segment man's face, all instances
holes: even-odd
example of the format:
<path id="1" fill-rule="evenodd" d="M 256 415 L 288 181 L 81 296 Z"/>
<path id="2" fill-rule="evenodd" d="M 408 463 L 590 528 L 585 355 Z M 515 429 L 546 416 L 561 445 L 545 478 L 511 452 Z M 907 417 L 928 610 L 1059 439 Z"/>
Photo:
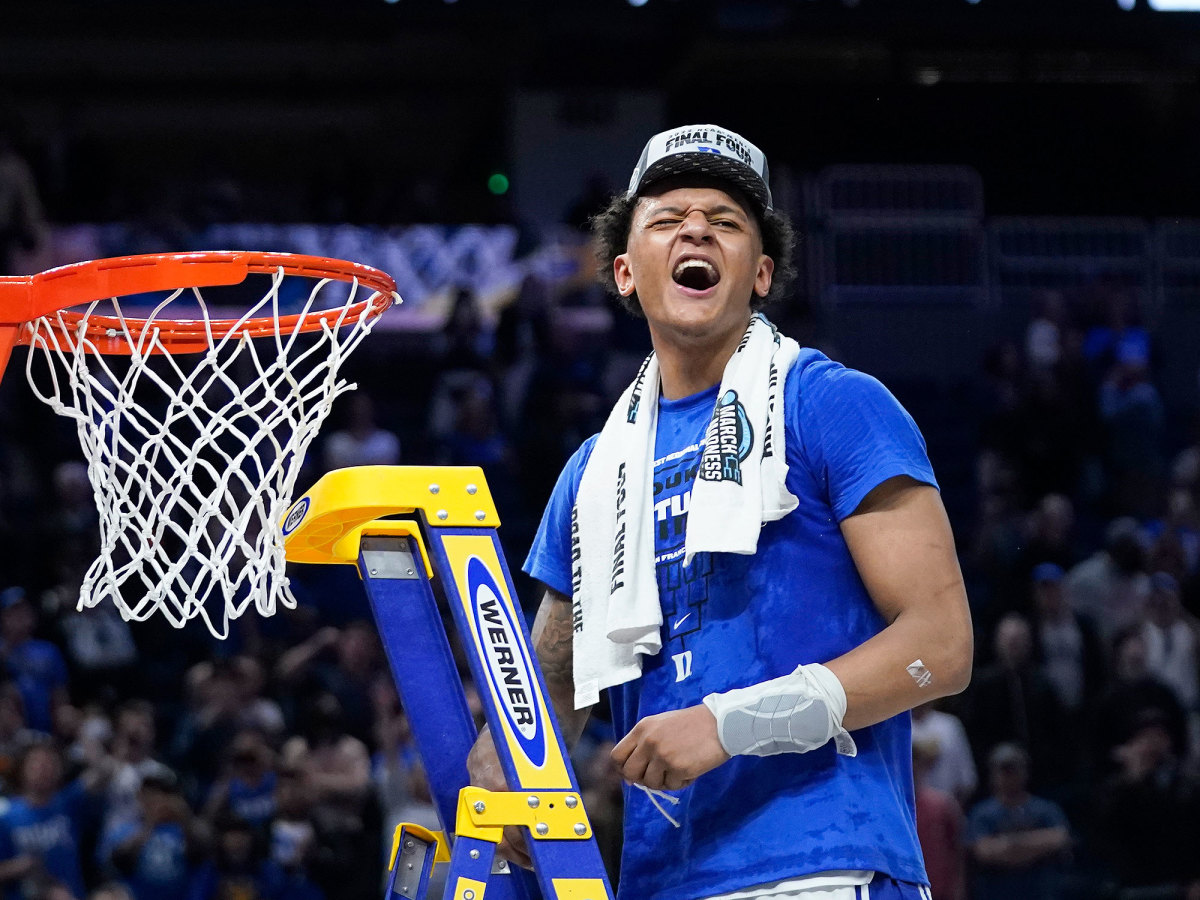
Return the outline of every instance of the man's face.
<path id="1" fill-rule="evenodd" d="M 27 602 L 19 602 L 4 610 L 0 618 L 0 627 L 3 631 L 5 638 L 12 643 L 22 642 L 32 636 L 36 623 L 32 606 Z"/>
<path id="2" fill-rule="evenodd" d="M 45 748 L 35 748 L 29 752 L 25 759 L 22 773 L 24 786 L 28 791 L 36 793 L 50 793 L 58 788 L 62 772 L 61 763 L 57 754 L 52 750 Z"/>
<path id="3" fill-rule="evenodd" d="M 654 338 L 687 342 L 743 332 L 748 321 L 752 296 L 765 297 L 770 288 L 774 262 L 762 253 L 762 239 L 755 216 L 736 197 L 717 187 L 671 187 L 640 198 L 633 212 L 627 250 L 613 261 L 617 287 L 625 297 L 636 291 Z"/>

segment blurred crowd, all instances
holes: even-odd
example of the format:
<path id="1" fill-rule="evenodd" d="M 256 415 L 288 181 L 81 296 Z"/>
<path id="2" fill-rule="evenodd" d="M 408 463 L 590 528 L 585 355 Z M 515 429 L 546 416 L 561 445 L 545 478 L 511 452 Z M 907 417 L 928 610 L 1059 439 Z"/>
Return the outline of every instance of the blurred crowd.
<path id="1" fill-rule="evenodd" d="M 1037 295 L 1022 338 L 996 343 L 954 415 L 960 433 L 973 435 L 974 466 L 952 466 L 932 440 L 930 451 L 951 508 L 976 626 L 977 663 L 967 692 L 913 713 L 918 822 L 936 900 L 1200 899 L 1200 435 L 1196 418 L 1170 416 L 1156 385 L 1156 337 L 1128 292 L 1103 287 Z M 394 825 L 403 820 L 438 828 L 427 784 L 360 585 L 349 567 L 296 567 L 290 574 L 299 606 L 268 619 L 244 615 L 227 641 L 155 620 L 130 625 L 112 608 L 75 609 L 79 584 L 97 546 L 98 515 L 73 429 L 34 401 L 19 376 L 0 387 L 0 629 L 0 886 L 6 900 L 354 898 L 379 896 Z M 510 567 L 517 570 L 563 461 L 596 430 L 648 347 L 642 327 L 590 287 L 561 292 L 530 276 L 496 321 L 484 317 L 470 292 L 459 292 L 443 332 L 423 337 L 375 334 L 346 370 L 362 387 L 340 402 L 305 465 L 302 488 L 330 469 L 365 464 L 482 465 L 503 519 L 501 534 Z M 622 784 L 607 759 L 612 735 L 600 712 L 573 755 L 590 817 L 612 875 L 619 867 Z M 783 331 L 820 347 L 820 329 L 802 303 L 785 303 L 770 312 Z M 0 147 L 0 189 L 25 178 Z M 36 240 L 36 226 L 13 227 L 0 236 L 14 245 Z M 528 612 L 537 604 L 537 587 L 516 573 L 518 591 Z M 480 706 L 463 665 L 469 703 L 477 716 Z"/>

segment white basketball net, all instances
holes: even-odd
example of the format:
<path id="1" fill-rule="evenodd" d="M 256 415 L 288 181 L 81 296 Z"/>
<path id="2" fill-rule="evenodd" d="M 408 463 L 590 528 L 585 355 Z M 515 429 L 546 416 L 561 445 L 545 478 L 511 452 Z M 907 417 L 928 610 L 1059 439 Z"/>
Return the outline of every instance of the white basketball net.
<path id="1" fill-rule="evenodd" d="M 101 551 L 84 576 L 78 604 L 80 610 L 111 599 L 126 619 L 142 621 L 160 610 L 176 628 L 199 616 L 215 637 L 226 638 L 230 625 L 252 602 L 263 616 L 296 605 L 287 580 L 280 519 L 290 503 L 306 451 L 338 396 L 357 387 L 338 378 L 339 367 L 370 331 L 375 320 L 365 308 L 353 317 L 348 312 L 357 295 L 369 296 L 367 287 L 326 280 L 315 282 L 302 313 L 330 309 L 329 291 L 341 289 L 350 294 L 320 330 L 307 335 L 279 324 L 279 289 L 286 276 L 278 269 L 267 294 L 239 320 L 239 326 L 256 317 L 274 316 L 274 335 L 251 339 L 237 325 L 225 336 L 214 337 L 208 308 L 198 288 L 176 291 L 154 309 L 141 333 L 130 327 L 117 299 L 90 304 L 84 319 L 70 336 L 64 336 L 61 316 L 33 321 L 26 373 L 37 396 L 58 414 L 75 420 L 100 516 Z M 198 318 L 190 304 L 186 315 L 170 315 L 172 305 L 185 295 L 199 304 L 209 345 L 206 352 L 174 355 L 164 351 L 161 333 L 173 318 Z M 84 332 L 87 315 L 114 315 L 128 344 L 130 356 L 103 355 Z"/>

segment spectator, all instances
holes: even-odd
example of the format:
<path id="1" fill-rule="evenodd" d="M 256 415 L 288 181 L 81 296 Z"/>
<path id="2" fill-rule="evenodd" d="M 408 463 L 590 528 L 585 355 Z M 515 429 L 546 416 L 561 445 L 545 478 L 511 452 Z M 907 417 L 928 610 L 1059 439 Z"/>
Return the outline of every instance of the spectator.
<path id="1" fill-rule="evenodd" d="M 279 737 L 285 729 L 285 719 L 280 705 L 274 699 L 264 696 L 266 678 L 263 666 L 256 657 L 241 655 L 234 658 L 231 663 L 236 683 L 239 709 L 237 721 L 242 728 L 258 730 L 265 736 L 272 739 Z"/>
<path id="2" fill-rule="evenodd" d="M 508 438 L 500 430 L 495 398 L 488 382 L 480 380 L 475 384 L 474 389 L 463 392 L 459 397 L 455 407 L 452 427 L 445 437 L 444 462 L 449 465 L 481 465 L 488 471 L 494 471 L 498 474 L 511 474 L 509 470 L 514 462 Z M 500 481 L 488 479 L 493 489 L 503 486 Z"/>
<path id="3" fill-rule="evenodd" d="M 1141 715 L 1130 739 L 1115 750 L 1120 768 L 1100 792 L 1098 836 L 1118 886 L 1131 897 L 1200 898 L 1200 858 L 1196 853 L 1197 824 L 1200 820 L 1200 781 L 1183 771 L 1164 716 L 1154 709 Z"/>
<path id="4" fill-rule="evenodd" d="M 139 814 L 137 821 L 126 824 L 111 835 L 108 843 L 101 852 L 137 900 L 176 900 L 185 895 L 192 875 L 193 864 L 202 849 L 201 838 L 192 814 L 173 773 L 148 775 L 142 781 L 138 796 Z"/>
<path id="5" fill-rule="evenodd" d="M 1028 789 L 1029 757 L 1022 749 L 1012 743 L 1003 743 L 994 748 L 987 759 L 992 795 L 971 809 L 967 827 L 967 844 L 975 866 L 973 881 L 973 900 L 1055 900 L 1061 896 L 1058 885 L 1060 870 L 1071 844 L 1067 821 L 1058 805 L 1029 793 Z"/>
<path id="6" fill-rule="evenodd" d="M 1147 535 L 1157 542 L 1169 537 L 1179 548 L 1179 570 L 1171 573 L 1180 579 L 1200 571 L 1200 511 L 1197 504 L 1197 496 L 1191 489 L 1181 486 L 1174 486 L 1168 491 L 1165 515 L 1148 523 L 1146 527 Z"/>
<path id="7" fill-rule="evenodd" d="M 317 804 L 337 807 L 352 815 L 356 814 L 368 792 L 370 783 L 370 762 L 365 744 L 346 732 L 341 705 L 333 693 L 324 693 L 314 699 L 306 729 L 307 735 L 291 737 L 283 747 L 283 762 L 288 765 L 301 764 L 307 771 Z"/>
<path id="8" fill-rule="evenodd" d="M 548 350 L 550 342 L 550 321 L 552 310 L 550 288 L 545 279 L 534 273 L 529 273 L 523 278 L 516 298 L 502 309 L 498 320 L 494 358 L 500 373 L 501 421 L 510 426 L 518 421 L 540 360 Z"/>
<path id="9" fill-rule="evenodd" d="M 917 831 L 929 877 L 932 900 L 966 900 L 964 833 L 964 820 L 962 808 L 952 795 L 931 785 L 926 777 L 942 751 L 935 742 L 914 739 L 913 752 Z"/>
<path id="10" fill-rule="evenodd" d="M 304 735 L 291 737 L 284 745 L 281 764 L 286 767 L 302 767 L 313 797 L 313 818 L 322 848 L 314 879 L 326 892 L 344 899 L 373 897 L 378 892 L 379 840 L 381 825 L 371 789 L 369 756 L 365 743 L 347 732 L 341 707 L 336 695 L 326 692 L 315 697 L 308 712 Z"/>
<path id="11" fill-rule="evenodd" d="M 156 728 L 154 707 L 150 703 L 140 700 L 128 700 L 118 709 L 115 722 L 110 766 L 112 770 L 106 789 L 106 808 L 102 840 L 108 840 L 111 835 L 137 822 L 140 814 L 138 797 L 143 779 L 150 776 L 168 777 L 171 773 L 167 766 L 156 758 Z"/>
<path id="12" fill-rule="evenodd" d="M 1062 707 L 1074 717 L 1081 713 L 1086 698 L 1094 696 L 1101 684 L 1104 673 L 1104 650 L 1094 626 L 1087 617 L 1072 610 L 1067 601 L 1063 586 L 1064 572 L 1058 564 L 1046 561 L 1033 569 L 1033 586 L 1037 655 L 1041 662 L 1041 670 L 1053 688 Z"/>
<path id="13" fill-rule="evenodd" d="M 1008 458 L 1015 455 L 1017 438 L 1016 417 L 1025 376 L 1020 349 L 1011 341 L 1004 341 L 988 349 L 983 360 L 984 381 L 981 402 L 981 444 L 989 450 L 993 450 Z"/>
<path id="14" fill-rule="evenodd" d="M 367 465 L 397 465 L 400 460 L 400 441 L 394 434 L 376 425 L 374 403 L 369 394 L 354 391 L 345 401 L 347 410 L 345 427 L 331 433 L 325 441 L 324 456 L 324 468 L 328 470 Z"/>
<path id="15" fill-rule="evenodd" d="M 1114 751 L 1132 738 L 1141 719 L 1151 710 L 1161 715 L 1179 755 L 1186 756 L 1189 745 L 1185 712 L 1172 691 L 1149 672 L 1146 643 L 1140 628 L 1132 628 L 1119 637 L 1114 654 L 1115 680 L 1095 699 L 1091 712 L 1092 754 L 1097 776 L 1104 777 L 1111 773 L 1116 758 Z"/>
<path id="16" fill-rule="evenodd" d="M 186 896 L 188 900 L 274 900 L 296 896 L 282 894 L 284 876 L 282 870 L 261 852 L 258 846 L 258 835 L 251 825 L 235 817 L 227 817 L 220 820 L 216 829 L 212 857 L 200 865 L 192 879 Z"/>
<path id="17" fill-rule="evenodd" d="M 18 251 L 33 251 L 46 240 L 47 228 L 37 187 L 30 167 L 18 153 L 10 129 L 11 111 L 5 109 L 0 121 L 0 275 L 18 274 L 15 270 Z"/>
<path id="18" fill-rule="evenodd" d="M 93 546 L 98 540 L 99 515 L 86 464 L 77 460 L 67 460 L 57 465 L 53 472 L 54 501 L 46 525 L 46 537 L 58 543 L 80 538 Z"/>
<path id="19" fill-rule="evenodd" d="M 0 686 L 0 787 L 7 792 L 12 789 L 18 762 L 27 748 L 46 738 L 46 734 L 27 727 L 24 712 L 24 702 L 19 691 L 13 682 L 2 682 Z"/>
<path id="20" fill-rule="evenodd" d="M 1148 360 L 1150 351 L 1150 335 L 1139 321 L 1139 311 L 1134 298 L 1129 291 L 1113 288 L 1103 288 L 1092 298 L 1094 305 L 1092 312 L 1093 321 L 1086 333 L 1082 347 L 1082 352 L 1094 373 L 1099 376 L 1107 371 L 1124 357 Z"/>
<path id="21" fill-rule="evenodd" d="M 1022 570 L 1025 523 L 1018 507 L 1016 475 L 1012 468 L 1000 454 L 985 450 L 976 460 L 979 497 L 976 528 L 968 561 L 968 571 L 975 573 L 970 592 L 973 614 L 987 632 L 1004 613 L 1022 608 L 1026 597 L 1026 577 Z"/>
<path id="22" fill-rule="evenodd" d="M 1198 650 L 1197 623 L 1184 612 L 1179 595 L 1179 585 L 1175 578 L 1164 572 L 1156 572 L 1151 579 L 1152 588 L 1141 629 L 1146 648 L 1146 662 L 1149 673 L 1171 689 L 1184 710 L 1191 714 L 1200 713 L 1200 654 Z"/>
<path id="23" fill-rule="evenodd" d="M 1112 522 L 1105 531 L 1105 547 L 1071 569 L 1066 578 L 1066 591 L 1072 607 L 1087 616 L 1096 624 L 1105 643 L 1111 646 L 1116 635 L 1130 625 L 1140 620 L 1150 588 L 1148 575 L 1144 571 L 1144 545 L 1140 527 L 1134 518 L 1121 518 Z"/>
<path id="24" fill-rule="evenodd" d="M 275 796 L 277 783 L 274 752 L 260 732 L 247 729 L 239 732 L 232 742 L 223 775 L 214 785 L 204 806 L 203 817 L 212 823 L 222 820 L 235 819 L 264 834 L 275 814 Z"/>
<path id="25" fill-rule="evenodd" d="M 411 822 L 438 830 L 437 813 L 431 802 L 417 800 L 417 794 L 422 788 L 427 795 L 429 787 L 416 784 L 415 779 L 423 777 L 417 749 L 413 743 L 408 721 L 400 706 L 395 690 L 390 686 L 377 688 L 375 743 L 377 749 L 372 758 L 372 779 L 383 811 L 384 827 L 382 834 L 385 852 L 390 851 L 391 837 L 397 824 L 404 822 Z"/>
<path id="26" fill-rule="evenodd" d="M 1069 754 L 1074 748 L 1068 723 L 1051 685 L 1034 664 L 1031 628 L 1028 621 L 1018 614 L 1010 613 L 999 622 L 994 637 L 996 662 L 978 672 L 967 694 L 968 714 L 966 725 L 978 761 L 1002 742 L 1016 742 L 1031 748 L 1033 784 L 1060 785 L 1069 774 Z"/>
<path id="27" fill-rule="evenodd" d="M 72 684 L 80 686 L 75 698 L 79 704 L 94 699 L 110 702 L 127 695 L 137 678 L 137 651 L 129 624 L 121 615 L 114 604 L 108 602 L 65 611 L 58 621 L 73 677 Z M 76 580 L 69 588 L 77 600 L 80 581 Z"/>
<path id="28" fill-rule="evenodd" d="M 967 735 L 961 720 L 951 713 L 938 709 L 936 701 L 912 709 L 912 739 L 914 743 L 920 742 L 936 752 L 928 754 L 923 758 L 925 783 L 931 787 L 949 794 L 963 807 L 972 799 L 978 784 L 977 773 Z"/>
<path id="29" fill-rule="evenodd" d="M 355 620 L 340 630 L 331 626 L 322 627 L 309 639 L 285 652 L 280 658 L 277 667 L 278 677 L 298 696 L 312 696 L 321 692 L 332 694 L 336 698 L 342 723 L 348 732 L 364 744 L 373 739 L 374 720 L 371 699 L 374 683 L 381 673 L 381 655 L 378 634 L 372 624 L 364 620 Z"/>
<path id="30" fill-rule="evenodd" d="M 461 287 L 455 291 L 455 298 L 443 331 L 443 356 L 450 367 L 469 368 L 481 371 L 489 371 L 491 354 L 494 348 L 494 335 L 488 327 L 476 296 L 469 288 Z"/>
<path id="31" fill-rule="evenodd" d="M 62 754 L 48 740 L 28 746 L 18 764 L 17 784 L 19 791 L 0 820 L 0 880 L 6 900 L 14 900 L 42 896 L 50 885 L 61 885 L 74 898 L 83 898 L 84 890 L 80 846 L 85 794 L 96 785 L 96 776 L 92 772 L 64 787 Z"/>
<path id="32" fill-rule="evenodd" d="M 1010 440 L 1016 445 L 1014 461 L 1018 464 L 1022 483 L 1034 498 L 1049 493 L 1073 490 L 1078 482 L 1090 412 L 1077 395 L 1070 393 L 1057 370 L 1038 370 L 1031 373 L 1026 381 L 1014 423 L 1014 432 Z"/>
<path id="33" fill-rule="evenodd" d="M 0 592 L 0 653 L 10 677 L 14 680 L 24 699 L 26 717 L 30 727 L 48 733 L 53 730 L 54 710 L 58 705 L 68 702 L 68 671 L 61 652 L 53 643 L 33 637 L 37 622 L 36 613 L 23 588 L 12 587 Z"/>
<path id="34" fill-rule="evenodd" d="M 242 712 L 237 677 L 231 662 L 226 660 L 198 663 L 190 670 L 188 678 L 190 706 L 177 727 L 171 750 L 173 764 L 190 775 L 188 789 L 192 796 L 204 797 L 218 775 L 224 751 L 232 742 L 239 728 L 238 720 Z"/>
<path id="35" fill-rule="evenodd" d="M 1066 570 L 1078 561 L 1074 532 L 1075 526 L 1074 506 L 1068 497 L 1059 493 L 1051 493 L 1042 497 L 1027 520 L 1027 536 L 1024 556 L 1027 561 L 1027 571 L 1031 571 L 1034 565 L 1051 561 Z"/>
<path id="36" fill-rule="evenodd" d="M 1040 308 L 1025 330 L 1025 357 L 1034 371 L 1052 371 L 1058 366 L 1063 357 L 1062 332 L 1068 327 L 1068 315 L 1062 294 L 1056 291 L 1043 291 L 1035 298 Z"/>
<path id="37" fill-rule="evenodd" d="M 317 850 L 317 835 L 312 819 L 312 793 L 304 767 L 292 765 L 281 769 L 277 780 L 276 801 L 276 815 L 270 827 L 270 858 L 283 872 L 290 890 L 295 890 L 296 900 L 323 900 L 323 894 L 310 877 L 310 867 Z"/>
<path id="38" fill-rule="evenodd" d="M 1161 396 L 1149 377 L 1148 348 L 1137 342 L 1121 342 L 1117 348 L 1117 358 L 1099 390 L 1099 409 L 1106 435 L 1106 460 L 1111 481 L 1113 499 L 1119 512 L 1133 515 L 1146 516 L 1156 513 L 1165 472 L 1164 443 L 1166 414 Z"/>

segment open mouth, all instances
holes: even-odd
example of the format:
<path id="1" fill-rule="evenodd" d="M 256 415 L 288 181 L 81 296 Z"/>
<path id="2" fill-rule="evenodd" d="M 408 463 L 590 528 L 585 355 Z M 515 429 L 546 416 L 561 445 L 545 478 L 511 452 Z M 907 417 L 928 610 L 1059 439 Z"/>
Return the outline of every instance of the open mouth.
<path id="1" fill-rule="evenodd" d="M 672 273 L 673 280 L 682 287 L 700 291 L 706 290 L 716 285 L 720 280 L 720 275 L 715 266 L 707 260 L 696 258 L 686 258 L 677 263 Z"/>

